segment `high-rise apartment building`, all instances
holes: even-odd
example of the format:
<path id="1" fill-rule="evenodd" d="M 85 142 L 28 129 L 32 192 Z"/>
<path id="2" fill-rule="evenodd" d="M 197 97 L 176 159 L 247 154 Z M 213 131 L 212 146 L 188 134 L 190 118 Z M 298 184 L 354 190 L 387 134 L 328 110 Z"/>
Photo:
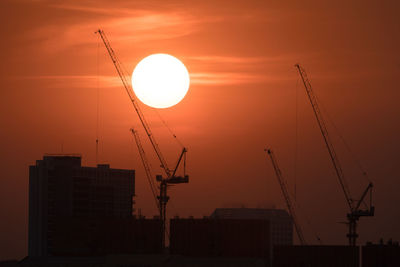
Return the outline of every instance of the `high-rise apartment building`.
<path id="1" fill-rule="evenodd" d="M 29 233 L 28 252 L 29 256 L 46 256 L 53 255 L 56 247 L 57 237 L 62 233 L 69 230 L 66 221 L 71 220 L 90 221 L 97 220 L 102 221 L 119 219 L 124 220 L 132 218 L 133 210 L 133 198 L 135 194 L 135 170 L 111 169 L 108 165 L 104 164 L 93 167 L 81 167 L 81 156 L 75 155 L 46 155 L 34 165 L 29 167 Z M 87 232 L 89 228 L 81 228 L 82 231 Z"/>

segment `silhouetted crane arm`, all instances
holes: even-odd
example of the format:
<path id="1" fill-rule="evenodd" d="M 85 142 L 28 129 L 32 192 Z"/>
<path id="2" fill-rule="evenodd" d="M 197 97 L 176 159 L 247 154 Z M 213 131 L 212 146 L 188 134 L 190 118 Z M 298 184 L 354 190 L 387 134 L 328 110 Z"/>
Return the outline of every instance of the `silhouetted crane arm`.
<path id="1" fill-rule="evenodd" d="M 132 128 L 130 130 L 135 139 L 137 146 L 141 159 L 143 165 L 145 170 L 146 176 L 148 180 L 150 187 L 151 190 L 158 209 L 160 208 L 159 203 L 157 199 L 156 187 L 154 184 L 150 166 L 148 161 L 144 150 L 139 136 L 137 132 Z"/>
<path id="2" fill-rule="evenodd" d="M 128 95 L 133 105 L 133 106 L 137 113 L 140 120 L 151 143 L 154 149 L 161 164 L 162 169 L 163 169 L 167 176 L 167 177 L 171 177 L 171 171 L 168 167 L 168 165 L 165 159 L 162 154 L 160 149 L 142 112 L 139 106 L 131 88 L 130 84 L 126 78 L 123 71 L 122 66 L 111 46 L 108 40 L 103 31 L 100 29 L 95 32 L 99 34 L 108 52 L 121 80 Z"/>
<path id="3" fill-rule="evenodd" d="M 177 164 L 176 164 L 172 174 L 172 177 L 174 177 L 179 166 L 181 162 L 184 157 L 186 152 L 187 152 L 187 149 L 184 147 L 182 150 L 182 151 L 178 159 Z M 185 175 L 185 171 L 184 169 L 184 173 Z M 185 158 L 184 161 L 185 162 Z M 185 163 L 183 164 L 185 165 Z"/>
<path id="4" fill-rule="evenodd" d="M 301 77 L 309 99 L 318 123 L 321 132 L 323 137 L 334 167 L 336 174 L 345 196 L 348 205 L 351 211 L 353 211 L 353 208 L 351 196 L 349 188 L 345 180 L 343 172 L 335 151 L 332 143 L 330 140 L 328 132 L 318 104 L 317 99 L 313 91 L 305 70 L 298 64 L 295 65 Z"/>
<path id="5" fill-rule="evenodd" d="M 293 206 L 288 192 L 287 189 L 286 183 L 279 168 L 277 161 L 274 154 L 271 149 L 266 149 L 267 152 L 270 157 L 276 176 L 286 203 L 289 212 L 296 230 L 301 245 L 306 245 L 306 242 L 302 231 L 300 226 Z"/>
<path id="6" fill-rule="evenodd" d="M 359 209 L 360 207 L 362 202 L 363 202 L 366 196 L 369 191 L 371 192 L 373 192 L 369 190 L 372 190 L 373 186 L 372 182 L 371 184 L 370 182 L 367 187 L 363 193 L 361 197 L 357 203 L 358 204 L 354 207 L 354 211 L 360 210 Z M 372 203 L 370 203 L 370 207 L 372 207 Z"/>

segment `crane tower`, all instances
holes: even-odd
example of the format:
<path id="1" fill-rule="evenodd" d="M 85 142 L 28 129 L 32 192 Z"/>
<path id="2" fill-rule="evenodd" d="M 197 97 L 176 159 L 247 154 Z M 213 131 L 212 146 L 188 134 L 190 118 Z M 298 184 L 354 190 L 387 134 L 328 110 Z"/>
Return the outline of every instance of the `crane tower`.
<path id="1" fill-rule="evenodd" d="M 347 236 L 350 246 L 355 246 L 358 235 L 357 232 L 357 224 L 360 217 L 365 216 L 374 216 L 374 206 L 372 206 L 372 191 L 373 185 L 370 181 L 369 183 L 358 201 L 354 200 L 351 196 L 350 191 L 345 179 L 344 174 L 339 161 L 333 145 L 330 139 L 328 131 L 323 117 L 318 104 L 317 98 L 314 93 L 306 73 L 304 69 L 298 64 L 295 65 L 303 82 L 307 95 L 312 107 L 322 135 L 328 151 L 340 185 L 345 197 L 350 212 L 347 215 L 348 232 Z M 364 211 L 360 207 L 368 193 L 370 193 L 370 199 L 369 204 Z"/>
<path id="2" fill-rule="evenodd" d="M 161 167 L 165 174 L 165 178 L 161 175 L 156 175 L 156 179 L 159 184 L 159 196 L 157 196 L 158 201 L 158 206 L 160 214 L 162 235 L 161 245 L 164 250 L 165 246 L 166 222 L 166 209 L 169 198 L 167 194 L 167 188 L 169 184 L 173 184 L 188 183 L 189 177 L 186 173 L 186 154 L 187 150 L 184 146 L 174 169 L 170 169 L 156 141 L 149 125 L 146 120 L 144 115 L 140 108 L 138 101 L 131 88 L 131 86 L 127 79 L 127 75 L 123 72 L 122 64 L 116 55 L 103 31 L 99 28 L 95 33 L 99 34 L 115 67 L 118 74 L 134 108 L 144 129 L 160 163 Z M 148 174 L 146 166 L 146 159 L 143 158 L 141 144 L 137 142 L 139 151 L 145 166 L 146 174 Z M 183 161 L 183 176 L 177 176 L 177 171 Z M 132 131 L 136 139 L 134 139 L 138 142 L 137 136 L 136 136 L 134 131 Z"/>

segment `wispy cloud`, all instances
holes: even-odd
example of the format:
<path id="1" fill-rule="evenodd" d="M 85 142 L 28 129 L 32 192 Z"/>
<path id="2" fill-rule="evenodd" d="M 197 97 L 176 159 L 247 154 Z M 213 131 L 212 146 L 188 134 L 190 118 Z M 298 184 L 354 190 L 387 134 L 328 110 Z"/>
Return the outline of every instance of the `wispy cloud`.
<path id="1" fill-rule="evenodd" d="M 50 4 L 50 6 L 55 8 L 67 10 L 78 11 L 101 14 L 111 15 L 115 16 L 116 15 L 135 15 L 135 11 L 131 9 L 127 8 L 104 7 L 99 7 L 99 5 L 95 6 L 85 5 L 80 5 L 76 3 L 70 4 L 65 3 L 59 4 Z"/>
<path id="2" fill-rule="evenodd" d="M 261 83 L 288 79 L 278 74 L 275 70 L 277 66 L 281 66 L 290 65 L 293 61 L 293 57 L 289 55 L 279 55 L 271 57 L 261 56 L 230 56 L 202 55 L 200 56 L 193 56 L 187 57 L 188 63 L 200 66 L 199 71 L 190 74 L 192 84 L 215 85 L 248 84 Z M 274 69 L 270 68 L 274 65 Z"/>
<path id="3" fill-rule="evenodd" d="M 257 56 L 251 57 L 229 56 L 213 56 L 205 55 L 207 56 L 202 55 L 204 56 L 192 56 L 188 57 L 189 60 L 218 63 L 239 63 L 237 64 L 246 63 L 263 63 L 267 62 L 280 61 L 283 59 L 282 56 L 270 57 L 255 57 Z"/>
<path id="4" fill-rule="evenodd" d="M 122 85 L 120 78 L 117 76 L 111 76 L 81 75 L 42 75 L 38 76 L 34 76 L 14 77 L 14 79 L 21 79 L 37 81 L 42 81 L 46 83 L 50 87 L 55 89 L 60 88 L 97 88 L 97 86 L 104 88 L 121 87 Z"/>
<path id="5" fill-rule="evenodd" d="M 254 82 L 259 81 L 261 77 L 255 75 L 232 73 L 194 73 L 190 75 L 191 80 L 191 84 L 211 85 L 234 84 L 250 83 Z"/>
<path id="6" fill-rule="evenodd" d="M 80 46 L 98 42 L 93 33 L 100 27 L 108 32 L 112 32 L 112 37 L 113 43 L 122 41 L 126 44 L 165 40 L 177 38 L 188 35 L 199 30 L 205 21 L 218 20 L 218 18 L 193 16 L 191 14 L 178 9 L 172 11 L 168 10 L 159 11 L 136 8 L 103 8 L 85 5 L 67 4 L 53 4 L 52 7 L 62 9 L 79 11 L 98 14 L 98 16 L 90 16 L 74 23 L 67 22 L 60 25 L 47 25 L 35 30 L 30 37 L 41 41 L 47 51 L 59 52 L 61 50 L 75 46 Z"/>
<path id="7" fill-rule="evenodd" d="M 269 82 L 283 79 L 282 77 L 263 75 L 257 73 L 235 72 L 205 72 L 203 73 L 194 73 L 190 74 L 191 84 L 210 85 L 226 85 L 251 84 Z"/>
<path id="8" fill-rule="evenodd" d="M 31 35 L 34 39 L 41 40 L 42 49 L 50 53 L 60 54 L 63 50 L 70 48 L 90 49 L 94 53 L 93 44 L 98 43 L 98 38 L 93 33 L 100 27 L 109 33 L 113 44 L 118 43 L 118 47 L 124 49 L 132 45 L 140 47 L 150 42 L 156 42 L 173 39 L 190 35 L 207 27 L 211 27 L 209 23 L 219 22 L 222 17 L 214 15 L 199 16 L 180 8 L 151 10 L 148 6 L 127 1 L 131 6 L 115 7 L 109 4 L 103 5 L 97 5 L 95 1 L 87 1 L 83 4 L 71 1 L 54 3 L 48 0 L 47 4 L 53 8 L 87 13 L 88 17 L 82 16 L 83 19 L 76 22 L 66 21 L 60 25 L 47 25 L 38 29 Z M 191 84 L 211 85 L 261 83 L 267 81 L 275 80 L 280 78 L 260 74 L 269 63 L 288 61 L 288 57 L 284 56 L 267 57 L 263 56 L 213 55 L 202 54 L 204 55 L 184 55 L 185 62 L 191 69 Z M 63 82 L 67 81 L 73 86 L 78 86 L 88 88 L 96 85 L 97 76 L 82 75 L 82 76 L 67 75 L 65 76 L 38 76 L 38 79 L 47 80 L 56 87 L 61 86 Z M 101 76 L 101 84 L 106 87 L 120 86 L 120 82 L 117 76 Z M 239 19 L 228 14 L 223 17 L 225 22 L 229 19 Z M 76 13 L 72 16 L 76 19 Z"/>
<path id="9" fill-rule="evenodd" d="M 98 85 L 101 88 L 115 88 L 122 87 L 121 79 L 117 76 L 112 76 L 80 75 L 41 75 L 39 76 L 34 76 L 14 77 L 14 79 L 22 79 L 34 81 L 45 82 L 50 87 L 55 89 L 62 88 L 97 88 Z M 219 72 L 215 73 L 211 72 L 204 72 L 200 73 L 190 73 L 190 81 L 191 85 L 201 85 L 205 86 L 222 85 L 245 84 L 263 83 L 269 81 L 282 79 L 282 77 L 275 77 L 251 73 L 225 72 Z"/>

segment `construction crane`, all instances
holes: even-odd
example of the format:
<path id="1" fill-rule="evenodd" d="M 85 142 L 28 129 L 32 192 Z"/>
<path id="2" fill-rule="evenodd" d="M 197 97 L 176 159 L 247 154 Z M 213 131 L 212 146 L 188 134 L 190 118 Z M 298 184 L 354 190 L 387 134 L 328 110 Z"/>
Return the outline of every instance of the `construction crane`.
<path id="1" fill-rule="evenodd" d="M 373 184 L 370 182 L 357 202 L 351 196 L 350 191 L 345 179 L 341 166 L 334 148 L 329 136 L 327 128 L 318 104 L 317 98 L 313 91 L 305 70 L 298 64 L 294 65 L 297 69 L 302 80 L 308 97 L 311 104 L 323 138 L 327 148 L 340 185 L 345 196 L 346 201 L 350 211 L 347 215 L 348 232 L 347 236 L 350 246 L 355 246 L 358 235 L 357 232 L 357 224 L 360 217 L 365 216 L 374 216 L 374 206 L 372 206 L 372 192 Z M 365 210 L 360 209 L 361 205 L 369 192 L 370 194 L 369 204 Z"/>
<path id="2" fill-rule="evenodd" d="M 271 160 L 275 173 L 283 195 L 290 215 L 296 231 L 298 237 L 301 245 L 307 245 L 307 244 L 297 218 L 294 207 L 292 204 L 287 188 L 285 179 L 283 177 L 275 156 L 272 150 L 270 149 L 265 149 Z"/>
<path id="3" fill-rule="evenodd" d="M 165 249 L 166 218 L 166 207 L 169 197 L 167 194 L 167 190 L 168 184 L 188 183 L 189 177 L 186 173 L 186 154 L 187 150 L 184 146 L 174 169 L 170 169 L 153 135 L 144 115 L 141 110 L 137 100 L 129 83 L 122 67 L 122 64 L 117 57 L 108 40 L 104 32 L 100 29 L 94 33 L 101 35 L 100 36 L 116 69 L 119 76 L 135 110 L 143 127 L 158 158 L 161 167 L 165 173 L 165 178 L 161 175 L 156 175 L 156 179 L 160 184 L 160 189 L 158 198 L 162 232 L 162 238 L 161 243 L 162 249 Z M 177 176 L 176 173 L 179 167 L 183 161 L 183 176 Z"/>

